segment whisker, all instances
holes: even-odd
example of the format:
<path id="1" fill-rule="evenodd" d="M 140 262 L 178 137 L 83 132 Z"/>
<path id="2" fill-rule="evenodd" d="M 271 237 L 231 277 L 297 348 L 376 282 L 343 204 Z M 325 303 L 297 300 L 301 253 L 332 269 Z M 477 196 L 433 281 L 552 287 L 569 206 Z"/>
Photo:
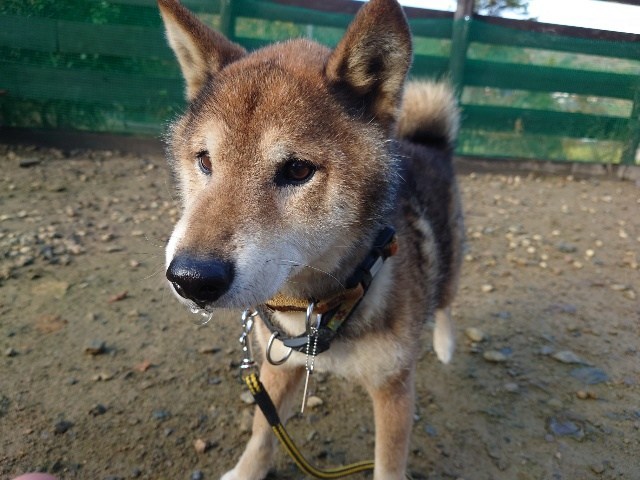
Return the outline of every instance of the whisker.
<path id="1" fill-rule="evenodd" d="M 162 241 L 158 239 L 153 240 L 146 234 L 144 234 L 144 236 L 145 240 L 153 246 L 157 248 L 164 249 L 166 244 L 166 242 L 163 244 L 158 244 L 153 242 Z"/>
<path id="2" fill-rule="evenodd" d="M 152 273 L 143 278 L 142 277 L 142 281 L 148 280 L 157 275 L 164 272 L 164 265 L 161 266 L 161 267 Z"/>
<path id="3" fill-rule="evenodd" d="M 328 272 L 316 267 L 306 264 L 301 264 L 297 262 L 289 260 L 279 260 L 282 262 L 290 264 L 293 266 L 303 267 L 304 268 L 308 268 L 326 275 L 328 276 L 337 282 L 342 288 L 346 288 L 342 282 L 334 275 Z"/>

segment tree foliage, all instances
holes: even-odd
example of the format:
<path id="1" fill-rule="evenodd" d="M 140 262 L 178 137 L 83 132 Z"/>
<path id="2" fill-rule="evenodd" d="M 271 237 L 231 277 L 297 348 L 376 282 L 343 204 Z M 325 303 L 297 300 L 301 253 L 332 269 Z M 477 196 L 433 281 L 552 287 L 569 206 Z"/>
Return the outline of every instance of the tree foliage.
<path id="1" fill-rule="evenodd" d="M 475 0 L 476 8 L 477 12 L 483 15 L 499 16 L 506 11 L 523 15 L 528 15 L 528 8 L 529 0 Z"/>

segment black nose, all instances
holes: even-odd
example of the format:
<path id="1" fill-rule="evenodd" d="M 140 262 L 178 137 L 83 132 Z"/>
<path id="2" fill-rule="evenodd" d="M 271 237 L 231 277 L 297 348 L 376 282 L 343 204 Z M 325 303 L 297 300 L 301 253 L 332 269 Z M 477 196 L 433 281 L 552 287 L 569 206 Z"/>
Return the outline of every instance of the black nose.
<path id="1" fill-rule="evenodd" d="M 199 306 L 203 307 L 216 300 L 226 292 L 229 288 L 234 276 L 233 264 L 212 257 L 200 256 L 195 256 L 188 254 L 178 254 L 171 262 L 165 275 L 180 296 L 193 301 Z"/>

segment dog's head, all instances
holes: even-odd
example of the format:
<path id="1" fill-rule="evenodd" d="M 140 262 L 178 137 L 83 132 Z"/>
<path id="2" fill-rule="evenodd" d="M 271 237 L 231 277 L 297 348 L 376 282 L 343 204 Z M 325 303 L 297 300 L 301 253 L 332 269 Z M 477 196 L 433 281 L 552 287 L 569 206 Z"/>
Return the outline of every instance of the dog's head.
<path id="1" fill-rule="evenodd" d="M 158 0 L 170 44 L 176 54 L 186 82 L 187 112 L 172 125 L 169 137 L 169 155 L 183 204 L 182 216 L 174 230 L 166 250 L 167 276 L 174 290 L 193 308 L 244 307 L 264 302 L 279 291 L 302 289 L 296 293 L 307 295 L 304 277 L 321 271 L 335 272 L 354 255 L 355 249 L 370 241 L 389 205 L 397 179 L 389 146 L 411 57 L 411 37 L 402 9 L 395 0 L 372 0 L 363 7 L 334 51 L 307 40 L 288 41 L 250 53 L 205 26 L 175 0 Z"/>

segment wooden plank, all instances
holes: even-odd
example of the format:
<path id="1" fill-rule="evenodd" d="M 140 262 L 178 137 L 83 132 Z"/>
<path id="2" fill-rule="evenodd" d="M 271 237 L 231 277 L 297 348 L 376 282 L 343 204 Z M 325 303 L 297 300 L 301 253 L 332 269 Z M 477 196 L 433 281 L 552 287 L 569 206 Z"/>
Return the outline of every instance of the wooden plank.
<path id="1" fill-rule="evenodd" d="M 134 57 L 168 59 L 174 58 L 172 53 L 168 46 L 162 29 L 150 27 L 141 27 L 125 25 L 98 25 L 80 22 L 59 21 L 59 51 L 67 53 L 82 53 L 108 55 L 124 57 Z"/>
<path id="2" fill-rule="evenodd" d="M 440 78 L 447 74 L 449 63 L 449 58 L 429 55 L 414 55 L 414 58 L 410 73 L 412 77 L 419 77 Z"/>
<path id="3" fill-rule="evenodd" d="M 488 22 L 485 18 L 478 18 L 471 24 L 470 41 L 475 42 L 508 46 L 513 47 L 532 48 L 574 53 L 638 60 L 640 56 L 640 39 L 636 42 L 628 42 L 604 40 L 595 41 L 590 39 L 571 37 L 550 32 L 545 32 L 508 27 Z"/>
<path id="4" fill-rule="evenodd" d="M 362 3 L 351 0 L 269 0 L 270 2 L 288 6 L 299 7 L 320 11 L 353 15 L 362 7 Z M 439 18 L 452 20 L 453 12 L 410 7 L 402 7 L 408 19 L 429 18 Z"/>
<path id="5" fill-rule="evenodd" d="M 321 12 L 300 8 L 292 8 L 268 2 L 252 0 L 238 0 L 236 3 L 234 1 L 234 12 L 237 17 L 260 18 L 258 19 L 274 20 L 304 24 L 310 24 L 342 28 L 346 28 L 352 20 L 350 16 L 343 14 Z"/>
<path id="6" fill-rule="evenodd" d="M 571 26 L 552 24 L 534 21 L 531 20 L 527 21 L 496 17 L 474 15 L 474 19 L 479 19 L 489 24 L 498 25 L 515 29 L 525 30 L 542 33 L 550 35 L 557 35 L 575 38 L 579 38 L 595 40 L 607 40 L 617 42 L 626 42 L 633 43 L 640 42 L 640 34 L 627 33 Z"/>
<path id="7" fill-rule="evenodd" d="M 465 85 L 471 86 L 551 92 L 559 92 L 627 99 L 633 99 L 635 90 L 640 84 L 640 76 L 635 75 L 556 68 L 478 60 L 467 60 L 466 66 Z"/>
<path id="8" fill-rule="evenodd" d="M 462 105 L 462 128 L 466 130 L 474 130 L 508 132 L 512 132 L 525 135 L 530 134 L 536 134 L 565 137 L 586 138 L 621 141 L 627 139 L 629 119 L 620 117 L 601 116 L 544 110 L 522 109 L 517 108 L 473 105 Z"/>
<path id="9" fill-rule="evenodd" d="M 453 22 L 449 19 L 409 19 L 411 30 L 414 36 L 419 36 L 429 38 L 434 38 L 451 39 L 453 32 Z"/>
<path id="10" fill-rule="evenodd" d="M 34 17 L 30 17 L 6 15 L 0 15 L 0 46 L 15 48 L 31 49 L 32 50 L 52 52 L 56 50 L 56 21 L 51 19 Z"/>
<path id="11" fill-rule="evenodd" d="M 219 0 L 180 0 L 184 5 L 191 10 L 198 13 L 208 13 L 217 14 L 220 10 L 220 5 Z M 109 3 L 122 5 L 142 7 L 147 7 L 156 11 L 158 9 L 156 0 L 109 0 Z M 105 0 L 89 0 L 95 3 L 98 3 Z"/>
<path id="12" fill-rule="evenodd" d="M 0 85 L 7 90 L 7 97 L 41 100 L 59 100 L 111 104 L 118 104 L 143 107 L 152 104 L 183 104 L 183 81 L 178 79 L 153 77 L 141 75 L 131 75 L 72 69 L 62 69 L 39 67 L 0 62 Z"/>

